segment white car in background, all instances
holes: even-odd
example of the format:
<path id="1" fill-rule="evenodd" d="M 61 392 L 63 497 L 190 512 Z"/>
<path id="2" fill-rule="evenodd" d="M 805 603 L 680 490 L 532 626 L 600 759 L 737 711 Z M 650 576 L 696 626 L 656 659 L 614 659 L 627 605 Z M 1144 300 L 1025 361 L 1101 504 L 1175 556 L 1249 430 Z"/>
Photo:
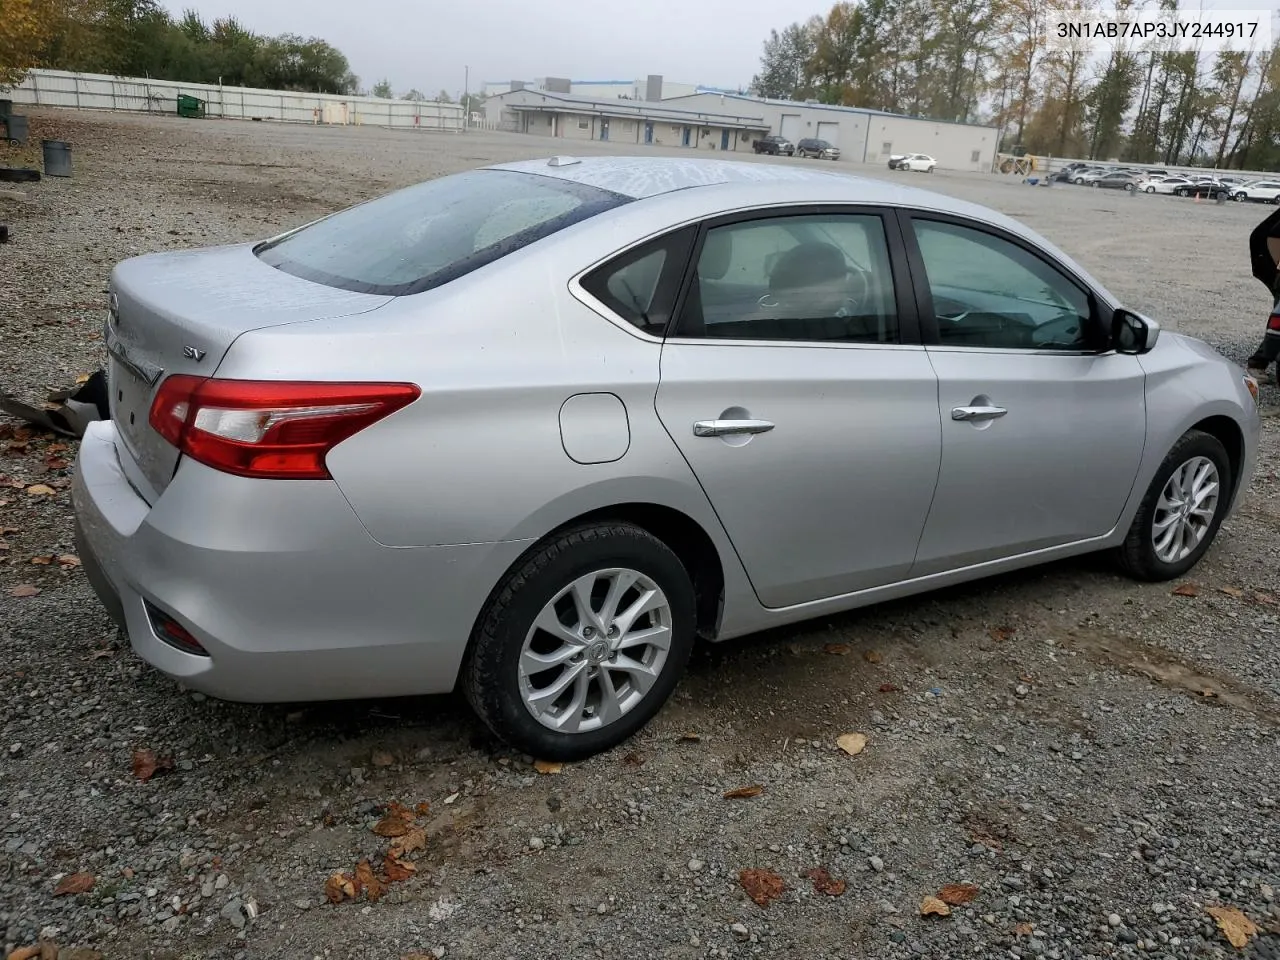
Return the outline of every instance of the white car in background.
<path id="1" fill-rule="evenodd" d="M 919 171 L 931 173 L 937 165 L 937 161 L 930 156 L 920 153 L 913 153 L 899 159 L 895 169 L 914 171 Z"/>
<path id="2" fill-rule="evenodd" d="M 1280 203 L 1280 180 L 1258 180 L 1234 186 L 1229 195 L 1230 199 L 1238 202 L 1251 201 L 1259 201 L 1273 203 Z"/>

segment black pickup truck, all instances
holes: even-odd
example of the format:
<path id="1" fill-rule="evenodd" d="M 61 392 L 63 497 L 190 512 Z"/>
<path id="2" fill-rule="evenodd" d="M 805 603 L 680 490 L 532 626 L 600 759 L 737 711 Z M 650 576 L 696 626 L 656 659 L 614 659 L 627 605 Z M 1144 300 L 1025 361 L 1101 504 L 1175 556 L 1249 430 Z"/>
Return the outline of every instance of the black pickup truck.
<path id="1" fill-rule="evenodd" d="M 765 153 L 773 155 L 785 155 L 790 156 L 794 155 L 795 147 L 787 138 L 777 135 L 772 135 L 761 139 L 754 140 L 752 146 L 755 153 L 760 154 Z"/>

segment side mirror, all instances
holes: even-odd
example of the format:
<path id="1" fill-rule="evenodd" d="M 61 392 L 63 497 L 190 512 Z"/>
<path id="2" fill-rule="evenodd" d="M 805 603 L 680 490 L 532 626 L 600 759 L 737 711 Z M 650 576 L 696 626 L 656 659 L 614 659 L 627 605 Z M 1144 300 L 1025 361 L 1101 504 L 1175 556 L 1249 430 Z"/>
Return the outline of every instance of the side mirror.
<path id="1" fill-rule="evenodd" d="M 1119 308 L 1115 313 L 1112 320 L 1111 341 L 1113 347 L 1118 353 L 1138 355 L 1146 353 L 1153 349 L 1158 339 L 1160 327 L 1155 321 L 1123 308 Z"/>

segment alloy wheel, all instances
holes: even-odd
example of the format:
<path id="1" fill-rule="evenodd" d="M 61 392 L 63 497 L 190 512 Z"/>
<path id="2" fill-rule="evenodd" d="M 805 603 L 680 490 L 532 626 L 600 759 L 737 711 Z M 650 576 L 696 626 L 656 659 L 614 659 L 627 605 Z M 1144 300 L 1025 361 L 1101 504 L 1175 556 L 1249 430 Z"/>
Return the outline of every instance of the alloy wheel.
<path id="1" fill-rule="evenodd" d="M 1173 471 L 1159 497 L 1153 516 L 1151 537 L 1156 556 L 1164 563 L 1176 563 L 1186 558 L 1202 543 L 1212 524 L 1218 507 L 1220 492 L 1220 481 L 1217 466 L 1206 456 L 1194 456 Z"/>
<path id="2" fill-rule="evenodd" d="M 526 636 L 520 657 L 518 677 L 521 697 L 527 710 L 542 725 L 560 733 L 582 733 L 598 730 L 620 719 L 641 703 L 662 673 L 672 643 L 672 608 L 667 596 L 650 577 L 628 568 L 606 568 L 576 578 L 545 604 Z"/>

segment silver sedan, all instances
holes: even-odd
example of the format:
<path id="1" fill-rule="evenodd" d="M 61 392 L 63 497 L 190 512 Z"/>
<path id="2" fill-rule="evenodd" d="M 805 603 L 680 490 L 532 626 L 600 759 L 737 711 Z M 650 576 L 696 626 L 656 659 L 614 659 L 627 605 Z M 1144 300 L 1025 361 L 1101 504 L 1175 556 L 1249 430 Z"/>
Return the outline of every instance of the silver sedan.
<path id="1" fill-rule="evenodd" d="M 1254 469 L 1259 426 L 1254 379 L 1206 346 L 1128 310 L 1062 252 L 1006 216 L 933 193 L 794 165 L 646 158 L 554 159 L 501 165 L 424 182 L 262 242 L 128 259 L 112 271 L 106 327 L 112 419 L 92 426 L 79 451 L 73 490 L 82 555 L 95 588 L 145 661 L 189 687 L 235 701 L 288 701 L 464 691 L 480 716 L 504 740 L 541 758 L 578 759 L 620 743 L 654 717 L 676 685 L 697 636 L 715 641 L 1068 556 L 1107 549 L 1137 579 L 1174 579 L 1200 561 Z"/>

